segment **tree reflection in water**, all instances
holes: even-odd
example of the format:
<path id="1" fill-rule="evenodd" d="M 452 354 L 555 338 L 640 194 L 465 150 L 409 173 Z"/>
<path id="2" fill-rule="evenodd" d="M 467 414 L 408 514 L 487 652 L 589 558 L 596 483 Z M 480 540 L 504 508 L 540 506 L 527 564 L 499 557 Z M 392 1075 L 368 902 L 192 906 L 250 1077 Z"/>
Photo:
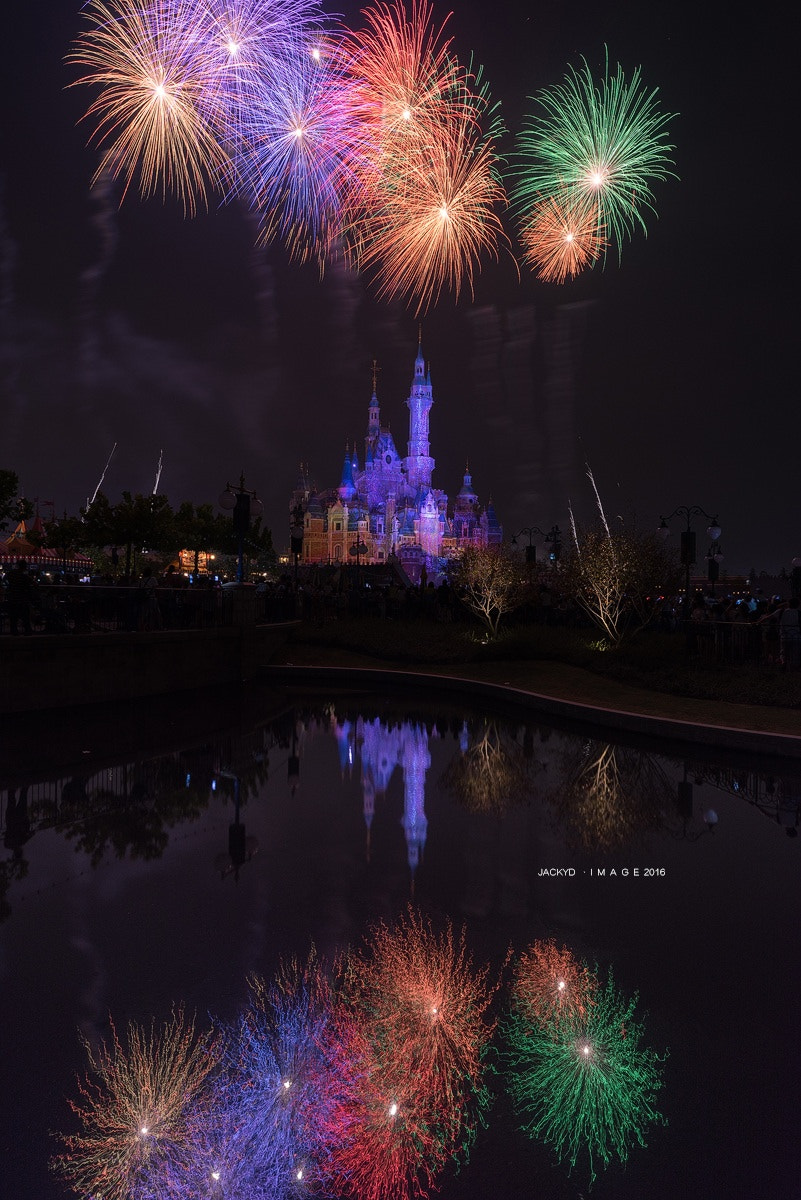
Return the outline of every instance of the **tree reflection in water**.
<path id="1" fill-rule="evenodd" d="M 595 850 L 609 850 L 618 848 L 662 827 L 670 820 L 674 807 L 675 785 L 668 776 L 660 759 L 636 749 L 590 740 L 578 742 L 571 739 L 565 746 L 560 783 L 550 790 L 547 797 L 565 834 L 569 846 Z"/>
<path id="2" fill-rule="evenodd" d="M 535 777 L 543 768 L 529 755 L 525 747 L 519 743 L 510 727 L 495 720 L 485 718 L 480 722 L 464 722 L 461 738 L 461 752 L 456 754 L 441 776 L 440 785 L 455 796 L 469 811 L 502 814 L 512 807 L 530 799 Z"/>

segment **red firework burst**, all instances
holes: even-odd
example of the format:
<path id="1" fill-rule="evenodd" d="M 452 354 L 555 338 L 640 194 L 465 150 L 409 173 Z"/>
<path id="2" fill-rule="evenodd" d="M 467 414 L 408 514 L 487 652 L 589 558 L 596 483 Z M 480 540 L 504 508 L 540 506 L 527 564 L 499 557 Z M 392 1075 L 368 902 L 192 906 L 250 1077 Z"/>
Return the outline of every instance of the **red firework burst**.
<path id="1" fill-rule="evenodd" d="M 597 980 L 584 963 L 577 961 L 567 947 L 557 947 L 553 939 L 537 941 L 521 955 L 516 968 L 512 991 L 512 1002 L 519 1013 L 541 1028 L 555 1030 L 568 1018 L 585 1015 L 592 1002 Z"/>

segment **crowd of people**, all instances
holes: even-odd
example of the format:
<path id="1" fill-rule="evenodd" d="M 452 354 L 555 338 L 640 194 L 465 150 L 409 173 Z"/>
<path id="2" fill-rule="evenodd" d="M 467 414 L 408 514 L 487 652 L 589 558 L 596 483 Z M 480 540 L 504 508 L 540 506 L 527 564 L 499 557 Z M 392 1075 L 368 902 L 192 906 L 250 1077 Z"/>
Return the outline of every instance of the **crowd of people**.
<path id="1" fill-rule="evenodd" d="M 254 588 L 256 618 L 262 621 L 304 620 L 319 625 L 349 617 L 373 616 L 385 620 L 453 622 L 466 614 L 458 586 L 422 580 L 418 586 L 404 586 L 396 579 L 376 581 L 339 572 L 300 580 L 288 574 L 261 582 Z M 765 597 L 758 593 L 732 597 L 694 595 L 687 612 L 683 598 L 664 597 L 654 625 L 668 632 L 684 629 L 690 655 L 751 659 L 789 669 L 801 668 L 801 611 L 798 598 Z M 223 606 L 222 581 L 208 575 L 186 576 L 171 563 L 162 574 L 147 564 L 138 576 L 92 580 L 106 590 L 106 603 L 116 600 L 115 617 L 118 627 L 143 631 L 200 627 L 217 622 Z M 23 558 L 5 568 L 0 578 L 0 632 L 26 636 L 36 632 L 90 631 L 94 627 L 85 586 L 68 576 L 39 578 Z M 542 581 L 514 619 L 549 626 L 577 627 L 588 623 L 575 598 Z"/>

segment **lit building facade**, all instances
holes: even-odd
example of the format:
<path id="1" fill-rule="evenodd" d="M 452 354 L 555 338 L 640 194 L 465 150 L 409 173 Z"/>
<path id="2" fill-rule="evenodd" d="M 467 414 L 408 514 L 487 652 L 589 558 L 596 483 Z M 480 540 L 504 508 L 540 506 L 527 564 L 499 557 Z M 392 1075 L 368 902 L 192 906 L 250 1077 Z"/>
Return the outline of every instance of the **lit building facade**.
<path id="1" fill-rule="evenodd" d="M 381 564 L 396 556 L 412 581 L 419 581 L 424 566 L 429 579 L 445 572 L 449 560 L 459 557 L 467 546 L 500 545 L 503 532 L 491 502 L 481 507 L 468 470 L 451 508 L 448 495 L 432 483 L 435 461 L 431 455 L 429 417 L 434 401 L 430 375 L 419 345 L 407 406 L 409 410 L 409 435 L 406 455 L 401 457 L 389 427 L 382 425 L 374 372 L 372 393 L 368 407 L 363 464 L 355 447 L 346 446 L 339 487 L 321 491 L 312 486 L 304 468 L 290 502 L 293 526 L 299 527 L 301 514 L 303 533 L 300 561 L 305 564 Z"/>

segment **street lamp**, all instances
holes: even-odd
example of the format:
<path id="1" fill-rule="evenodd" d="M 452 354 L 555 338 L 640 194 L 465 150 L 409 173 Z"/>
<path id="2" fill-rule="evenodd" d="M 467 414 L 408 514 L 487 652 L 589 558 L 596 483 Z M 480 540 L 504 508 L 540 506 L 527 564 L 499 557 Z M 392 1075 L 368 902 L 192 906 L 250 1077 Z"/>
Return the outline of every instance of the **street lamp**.
<path id="1" fill-rule="evenodd" d="M 298 564 L 303 548 L 304 522 L 304 511 L 301 503 L 297 503 L 291 511 L 290 536 L 290 548 L 294 561 L 294 588 L 297 593 L 298 581 Z"/>
<path id="2" fill-rule="evenodd" d="M 546 542 L 552 544 L 549 553 L 549 558 L 552 563 L 556 563 L 561 556 L 562 538 L 558 525 L 553 525 L 550 531 L 546 533 L 538 527 L 524 527 L 511 537 L 511 545 L 517 545 L 517 538 L 522 535 L 528 535 L 528 545 L 525 549 L 525 559 L 527 564 L 532 564 L 536 562 L 536 547 L 533 542 L 533 536 L 536 534 L 542 537 Z"/>
<path id="3" fill-rule="evenodd" d="M 685 567 L 685 614 L 688 615 L 689 591 L 691 565 L 696 563 L 696 536 L 691 526 L 691 517 L 700 515 L 705 516 L 710 523 L 706 531 L 711 542 L 718 542 L 721 532 L 717 516 L 712 516 L 699 506 L 679 506 L 666 517 L 661 516 L 657 534 L 666 540 L 670 533 L 668 522 L 678 515 L 686 518 L 686 528 L 681 532 L 680 553 L 680 561 Z M 718 560 L 722 560 L 722 554 Z"/>
<path id="4" fill-rule="evenodd" d="M 258 498 L 256 492 L 245 488 L 245 478 L 242 472 L 238 487 L 234 489 L 228 482 L 225 491 L 219 495 L 219 505 L 223 510 L 232 511 L 233 530 L 237 538 L 238 563 L 237 568 L 237 583 L 242 584 L 244 576 L 243 564 L 244 556 L 244 539 L 251 526 L 251 518 L 260 516 L 263 511 L 263 504 Z"/>

